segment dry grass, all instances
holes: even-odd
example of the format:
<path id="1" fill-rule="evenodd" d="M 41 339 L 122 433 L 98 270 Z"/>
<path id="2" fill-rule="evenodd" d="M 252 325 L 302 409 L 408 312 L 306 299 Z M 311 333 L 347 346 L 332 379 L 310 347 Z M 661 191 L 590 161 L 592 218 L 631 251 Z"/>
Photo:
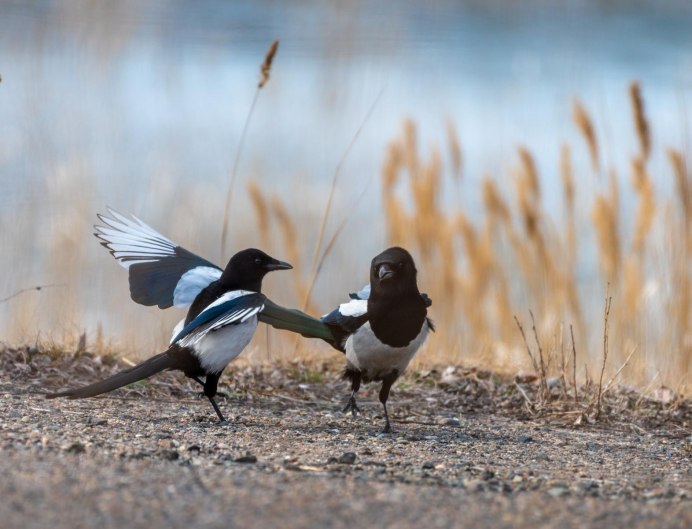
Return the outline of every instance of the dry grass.
<path id="1" fill-rule="evenodd" d="M 405 122 L 402 137 L 392 143 L 381 175 L 389 241 L 411 248 L 418 255 L 423 284 L 434 301 L 432 313 L 440 327 L 426 358 L 447 362 L 455 358 L 517 369 L 526 361 L 521 348 L 522 337 L 513 322 L 513 314 L 525 315 L 531 308 L 537 316 L 535 337 L 546 345 L 546 369 L 537 361 L 533 369 L 540 373 L 547 369 L 549 377 L 567 369 L 563 348 L 570 340 L 567 330 L 573 326 L 575 341 L 583 355 L 580 366 L 571 366 L 587 380 L 591 366 L 602 366 L 597 331 L 602 324 L 593 295 L 611 285 L 614 312 L 610 316 L 610 355 L 602 369 L 612 375 L 630 359 L 620 372 L 626 381 L 643 384 L 656 375 L 683 391 L 687 387 L 692 349 L 692 325 L 690 307 L 690 225 L 690 178 L 682 153 L 668 150 L 677 192 L 674 196 L 658 196 L 647 163 L 651 154 L 651 134 L 640 88 L 635 82 L 630 88 L 635 128 L 640 150 L 631 162 L 631 189 L 636 201 L 634 219 L 623 219 L 623 183 L 614 167 L 607 170 L 608 179 L 593 192 L 582 175 L 575 176 L 570 145 L 562 145 L 560 171 L 564 202 L 564 219 L 551 218 L 545 211 L 541 183 L 534 157 L 528 148 L 520 147 L 514 176 L 514 192 L 504 195 L 496 181 L 488 177 L 483 182 L 482 194 L 485 211 L 482 219 L 471 219 L 462 212 L 444 205 L 443 194 L 451 187 L 457 167 L 443 168 L 435 150 L 426 161 L 418 151 L 414 124 Z M 573 118 L 587 145 L 592 167 L 597 173 L 601 171 L 597 135 L 591 118 L 581 103 L 575 101 Z M 598 256 L 599 269 L 580 269 L 584 253 Z M 591 210 L 590 224 L 577 226 L 578 208 Z M 658 244 L 651 239 L 653 234 L 666 234 L 666 244 Z M 579 276 L 597 276 L 589 281 L 579 280 Z"/>
<path id="2" fill-rule="evenodd" d="M 575 101 L 573 119 L 588 147 L 589 164 L 595 173 L 608 176 L 596 180 L 582 173 L 579 146 L 561 145 L 560 165 L 554 170 L 562 189 L 562 215 L 549 215 L 552 198 L 546 200 L 547 175 L 541 174 L 530 147 L 520 146 L 511 175 L 486 176 L 477 190 L 461 178 L 464 152 L 453 125 L 447 125 L 447 157 L 437 148 L 422 152 L 415 123 L 406 120 L 401 136 L 392 141 L 385 155 L 381 175 L 381 221 L 389 243 L 407 246 L 417 258 L 421 285 L 433 300 L 431 315 L 439 328 L 417 360 L 417 367 L 435 364 L 477 364 L 514 373 L 529 366 L 546 382 L 554 377 L 589 386 L 594 372 L 602 392 L 610 386 L 602 380 L 618 380 L 641 385 L 665 383 L 684 393 L 688 389 L 692 341 L 692 182 L 684 152 L 669 148 L 670 172 L 653 175 L 649 164 L 654 148 L 640 88 L 634 83 L 630 90 L 638 149 L 627 168 L 602 167 L 594 122 L 582 104 Z M 123 271 L 108 261 L 89 233 L 95 201 L 86 170 L 77 159 L 49 176 L 47 191 L 53 205 L 49 215 L 39 219 L 35 211 L 17 212 L 0 217 L 0 241 L 4 247 L 18 248 L 14 262 L 27 263 L 26 268 L 6 275 L 2 298 L 34 284 L 67 283 L 70 288 L 27 293 L 0 304 L 8 339 L 65 343 L 75 348 L 86 329 L 90 345 L 146 354 L 163 345 L 178 314 L 134 306 L 128 299 Z M 324 313 L 358 285 L 331 277 L 334 288 L 313 290 L 321 247 L 333 248 L 337 258 L 357 250 L 367 233 L 355 229 L 323 244 L 327 216 L 289 208 L 288 198 L 267 192 L 257 177 L 248 184 L 249 205 L 236 208 L 233 218 L 245 218 L 243 229 L 234 231 L 234 247 L 257 245 L 293 263 L 295 271 L 268 278 L 267 293 L 283 304 L 307 307 L 311 313 Z M 219 243 L 200 239 L 199 233 L 219 234 L 218 215 L 225 199 L 213 188 L 200 186 L 178 201 L 178 211 L 193 211 L 203 196 L 207 207 L 194 220 L 164 217 L 163 206 L 175 190 L 155 183 L 162 211 L 152 210 L 143 219 L 192 250 L 213 258 Z M 259 332 L 248 361 L 282 358 L 293 353 L 294 338 L 282 332 Z M 526 321 L 530 309 L 536 315 L 534 340 L 542 350 L 535 367 L 527 365 L 526 347 L 513 316 Z M 608 284 L 613 307 L 609 317 L 609 354 L 604 364 L 602 346 L 603 312 L 599 309 Z M 480 196 L 482 214 L 473 216 L 449 198 L 452 190 Z M 113 343 L 99 331 L 104 312 L 111 323 L 131 330 Z M 302 340 L 298 355 L 303 359 L 323 357 L 326 347 Z M 95 295 L 102 306 L 115 308 L 90 315 L 81 308 L 93 306 Z M 51 258 L 37 264 L 35 247 L 25 243 L 33 240 Z M 624 218 L 626 196 L 634 197 L 634 214 Z M 674 182 L 672 194 L 656 187 L 667 178 Z M 364 278 L 371 255 L 360 255 Z"/>

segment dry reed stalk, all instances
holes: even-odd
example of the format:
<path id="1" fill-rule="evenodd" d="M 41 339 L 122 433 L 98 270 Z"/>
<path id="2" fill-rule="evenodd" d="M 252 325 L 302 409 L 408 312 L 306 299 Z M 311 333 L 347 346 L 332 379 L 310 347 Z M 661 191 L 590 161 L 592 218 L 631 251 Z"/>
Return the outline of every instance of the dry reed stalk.
<path id="1" fill-rule="evenodd" d="M 645 160 L 641 158 L 634 158 L 632 161 L 633 186 L 639 198 L 639 203 L 636 215 L 634 235 L 632 246 L 634 253 L 643 254 L 646 238 L 651 229 L 654 219 L 656 208 L 656 204 L 652 180 L 645 167 Z"/>
<path id="2" fill-rule="evenodd" d="M 404 160 L 403 158 L 404 165 L 413 179 L 418 175 L 419 168 L 419 164 L 417 142 L 417 131 L 415 123 L 410 119 L 406 119 L 404 123 L 403 150 Z"/>
<path id="3" fill-rule="evenodd" d="M 578 405 L 578 392 L 576 378 L 577 355 L 573 329 L 572 325 L 570 325 L 570 332 L 572 348 L 572 354 L 573 358 L 572 365 L 573 366 L 572 381 L 574 395 L 574 399 L 575 405 Z"/>
<path id="4" fill-rule="evenodd" d="M 600 164 L 598 146 L 594 126 L 590 117 L 579 100 L 575 99 L 573 103 L 573 120 L 586 142 L 588 147 L 593 169 L 597 174 L 600 170 Z"/>
<path id="5" fill-rule="evenodd" d="M 529 357 L 531 361 L 534 371 L 540 378 L 541 374 L 541 370 L 539 368 L 538 364 L 534 355 L 531 351 L 531 349 L 525 334 L 523 327 L 518 319 L 516 315 L 513 316 L 517 326 L 519 329 Z M 541 388 L 543 383 L 541 382 Z"/>
<path id="6" fill-rule="evenodd" d="M 644 102 L 642 97 L 641 90 L 639 83 L 635 81 L 629 85 L 629 92 L 635 127 L 640 147 L 640 153 L 643 164 L 647 162 L 650 156 L 651 148 L 651 137 L 650 128 L 645 113 Z"/>
<path id="7" fill-rule="evenodd" d="M 603 194 L 598 194 L 592 208 L 592 220 L 595 226 L 602 268 L 607 281 L 615 283 L 620 266 L 620 250 L 619 237 L 616 211 L 614 210 L 613 201 Z"/>
<path id="8" fill-rule="evenodd" d="M 603 378 L 608 357 L 609 335 L 609 318 L 612 300 L 612 296 L 606 295 L 606 299 L 604 311 L 604 322 L 603 345 L 603 357 L 599 380 L 596 404 L 597 408 L 595 418 L 599 420 L 602 409 L 602 390 Z"/>
<path id="9" fill-rule="evenodd" d="M 59 284 L 50 284 L 40 285 L 32 287 L 23 288 L 4 298 L 0 299 L 0 304 L 7 302 L 27 292 L 36 291 L 40 292 L 45 289 L 51 288 L 62 287 L 67 287 L 67 283 L 61 283 Z"/>
<path id="10" fill-rule="evenodd" d="M 687 169 L 685 161 L 682 155 L 679 151 L 670 148 L 667 153 L 670 162 L 672 166 L 675 177 L 677 195 L 680 201 L 683 218 L 682 226 L 685 232 L 684 235 L 689 236 L 692 231 L 692 175 Z"/>
<path id="11" fill-rule="evenodd" d="M 295 273 L 291 274 L 293 278 L 294 288 L 298 299 L 309 299 L 307 292 L 308 286 L 305 285 L 301 278 L 301 272 L 300 245 L 298 237 L 298 231 L 288 211 L 280 197 L 274 195 L 271 199 L 271 211 L 278 224 L 281 231 L 281 238 L 289 261 L 294 268 Z M 315 308 L 308 302 L 304 310 L 312 311 Z"/>
<path id="12" fill-rule="evenodd" d="M 271 67 L 275 56 L 278 50 L 279 44 L 279 40 L 274 40 L 271 44 L 265 56 L 265 58 L 260 68 L 260 79 L 257 88 L 259 89 L 263 88 L 268 81 L 270 76 Z"/>
<path id="13" fill-rule="evenodd" d="M 518 149 L 519 156 L 522 164 L 522 171 L 525 178 L 526 187 L 537 202 L 540 200 L 541 193 L 540 186 L 540 181 L 533 156 L 527 148 L 520 146 Z"/>
<path id="14" fill-rule="evenodd" d="M 509 207 L 502 197 L 496 183 L 489 177 L 487 176 L 483 178 L 483 199 L 485 208 L 489 213 L 489 219 L 499 218 L 502 223 L 506 223 L 511 221 L 511 215 Z"/>
<path id="15" fill-rule="evenodd" d="M 536 326 L 533 312 L 530 309 L 529 312 L 532 323 L 532 328 L 537 346 L 539 354 L 540 366 L 540 381 L 543 393 L 543 398 L 548 400 L 549 394 L 547 382 L 547 373 L 546 364 L 544 360 L 543 348 L 541 344 Z"/>
<path id="16" fill-rule="evenodd" d="M 394 141 L 389 145 L 382 171 L 382 184 L 383 194 L 391 193 L 398 179 L 399 171 L 403 164 L 403 157 L 402 150 L 398 142 Z"/>
<path id="17" fill-rule="evenodd" d="M 673 259 L 672 281 L 675 285 L 676 299 L 670 303 L 677 335 L 675 347 L 678 351 L 680 372 L 689 374 L 692 364 L 692 270 L 689 265 L 692 260 L 692 173 L 689 172 L 685 159 L 681 153 L 673 149 L 667 151 L 669 160 L 673 168 L 676 184 L 676 192 L 680 205 L 680 214 L 668 217 L 679 220 L 679 224 L 673 221 L 678 227 L 672 245 L 675 255 Z"/>
<path id="18" fill-rule="evenodd" d="M 246 185 L 247 190 L 255 212 L 259 229 L 261 243 L 264 247 L 269 248 L 270 244 L 269 230 L 270 222 L 270 217 L 269 206 L 261 190 L 255 181 L 249 181 Z"/>
<path id="19" fill-rule="evenodd" d="M 567 385 L 566 368 L 566 364 L 564 344 L 564 324 L 565 323 L 561 322 L 559 331 L 560 341 L 559 352 L 560 350 L 560 371 L 561 391 L 563 399 L 567 399 Z"/>
<path id="20" fill-rule="evenodd" d="M 278 49 L 279 41 L 275 39 L 270 46 L 263 62 L 260 68 L 260 79 L 248 112 L 241 134 L 232 169 L 224 206 L 224 214 L 220 245 L 220 250 L 222 261 L 226 256 L 226 243 L 228 235 L 229 224 L 234 184 L 237 176 L 238 167 L 249 125 L 261 91 L 265 85 L 269 78 L 269 74 L 274 57 Z"/>
<path id="21" fill-rule="evenodd" d="M 458 180 L 462 177 L 462 172 L 463 155 L 455 126 L 451 120 L 447 120 L 446 128 L 448 143 L 448 148 L 450 153 L 453 177 Z"/>
<path id="22" fill-rule="evenodd" d="M 614 375 L 610 379 L 606 384 L 605 388 L 602 394 L 605 395 L 610 389 L 612 385 L 622 371 L 626 368 L 635 352 L 637 351 L 638 347 L 636 344 L 632 349 L 632 350 L 623 363 Z"/>

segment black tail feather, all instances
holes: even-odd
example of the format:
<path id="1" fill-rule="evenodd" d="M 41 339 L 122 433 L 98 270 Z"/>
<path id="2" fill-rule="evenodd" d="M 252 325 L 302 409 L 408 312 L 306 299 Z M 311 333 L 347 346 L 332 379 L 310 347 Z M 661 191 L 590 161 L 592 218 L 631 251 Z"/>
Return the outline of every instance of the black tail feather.
<path id="1" fill-rule="evenodd" d="M 49 399 L 63 397 L 74 399 L 86 398 L 96 396 L 116 389 L 149 377 L 154 374 L 169 368 L 173 367 L 173 360 L 167 350 L 133 367 L 120 372 L 106 379 L 84 387 L 45 395 Z"/>

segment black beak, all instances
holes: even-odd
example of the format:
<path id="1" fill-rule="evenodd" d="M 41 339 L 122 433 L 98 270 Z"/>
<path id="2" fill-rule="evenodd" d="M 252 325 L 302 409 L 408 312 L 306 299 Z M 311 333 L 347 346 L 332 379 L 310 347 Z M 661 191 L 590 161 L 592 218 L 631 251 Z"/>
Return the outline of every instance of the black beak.
<path id="1" fill-rule="evenodd" d="M 378 266 L 378 278 L 381 280 L 388 279 L 394 275 L 394 271 L 392 267 L 389 263 L 384 263 Z"/>
<path id="2" fill-rule="evenodd" d="M 265 264 L 265 270 L 269 271 L 284 270 L 292 269 L 293 267 L 289 263 L 277 260 L 273 260 L 275 261 Z"/>

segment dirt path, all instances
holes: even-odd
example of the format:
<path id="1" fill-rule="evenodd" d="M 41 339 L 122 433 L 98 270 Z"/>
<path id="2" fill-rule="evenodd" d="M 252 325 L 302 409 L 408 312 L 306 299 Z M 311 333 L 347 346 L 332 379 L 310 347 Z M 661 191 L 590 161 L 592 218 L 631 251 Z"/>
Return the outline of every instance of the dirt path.
<path id="1" fill-rule="evenodd" d="M 365 392 L 361 402 L 365 415 L 354 419 L 338 412 L 347 387 L 331 373 L 245 370 L 233 373 L 230 398 L 220 400 L 231 421 L 227 426 L 216 425 L 211 408 L 173 375 L 162 375 L 155 383 L 118 391 L 112 397 L 77 401 L 47 401 L 35 392 L 63 383 L 66 371 L 83 381 L 116 369 L 89 359 L 53 361 L 46 356 L 0 363 L 0 476 L 0 526 L 29 528 L 124 527 L 355 527 L 363 525 L 409 527 L 692 527 L 692 469 L 689 407 L 683 406 L 674 414 L 658 414 L 659 422 L 612 419 L 604 425 L 575 428 L 544 418 L 521 418 L 522 414 L 503 406 L 501 388 L 479 395 L 459 388 L 484 386 L 464 379 L 450 386 L 405 380 L 392 396 L 394 435 L 379 434 L 382 421 L 374 387 Z"/>

